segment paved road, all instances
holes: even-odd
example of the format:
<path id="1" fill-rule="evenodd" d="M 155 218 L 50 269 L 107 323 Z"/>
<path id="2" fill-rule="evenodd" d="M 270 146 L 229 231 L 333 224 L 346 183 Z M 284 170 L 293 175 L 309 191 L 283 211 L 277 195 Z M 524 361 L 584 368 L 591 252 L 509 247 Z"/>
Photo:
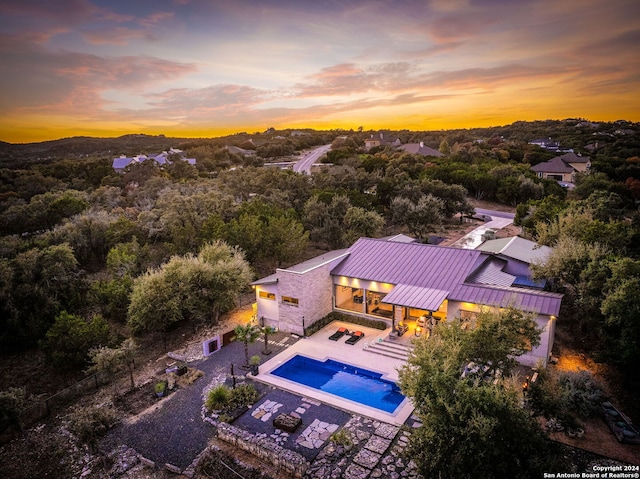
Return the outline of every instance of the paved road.
<path id="1" fill-rule="evenodd" d="M 293 168 L 295 172 L 311 174 L 311 169 L 312 165 L 318 161 L 331 147 L 330 143 L 329 145 L 324 145 L 309 152 L 296 163 Z"/>
<path id="2" fill-rule="evenodd" d="M 203 402 L 203 391 L 213 382 L 222 382 L 230 373 L 231 363 L 238 381 L 245 372 L 241 367 L 245 361 L 243 343 L 234 341 L 210 357 L 188 364 L 203 371 L 205 375 L 193 384 L 172 394 L 162 402 L 159 410 L 140 417 L 136 422 L 128 424 L 123 423 L 110 432 L 103 442 L 102 449 L 108 452 L 120 444 L 124 444 L 134 449 L 141 455 L 162 465 L 166 463 L 172 464 L 182 469 L 186 468 L 206 446 L 208 441 L 213 435 L 213 428 L 201 419 L 201 409 Z M 295 342 L 291 334 L 277 333 L 269 337 L 270 349 L 276 354 Z M 264 348 L 264 342 L 262 338 L 249 346 L 249 355 L 259 354 Z M 289 338 L 286 343 L 282 344 L 284 338 Z"/>
<path id="3" fill-rule="evenodd" d="M 476 208 L 475 210 L 476 214 L 480 215 L 484 214 L 485 215 L 491 216 L 493 218 L 497 217 L 504 218 L 513 219 L 515 215 L 514 213 L 500 211 L 484 209 Z"/>

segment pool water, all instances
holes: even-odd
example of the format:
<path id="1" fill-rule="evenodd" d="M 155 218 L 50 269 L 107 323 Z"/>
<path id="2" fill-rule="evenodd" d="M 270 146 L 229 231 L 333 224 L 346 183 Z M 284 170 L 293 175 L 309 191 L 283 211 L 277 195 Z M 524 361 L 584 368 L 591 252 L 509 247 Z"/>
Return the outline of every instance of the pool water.
<path id="1" fill-rule="evenodd" d="M 300 355 L 296 355 L 270 373 L 297 383 L 390 413 L 394 412 L 405 398 L 400 389 L 394 382 L 381 379 L 382 374 L 370 371 L 329 359 L 323 362 Z"/>

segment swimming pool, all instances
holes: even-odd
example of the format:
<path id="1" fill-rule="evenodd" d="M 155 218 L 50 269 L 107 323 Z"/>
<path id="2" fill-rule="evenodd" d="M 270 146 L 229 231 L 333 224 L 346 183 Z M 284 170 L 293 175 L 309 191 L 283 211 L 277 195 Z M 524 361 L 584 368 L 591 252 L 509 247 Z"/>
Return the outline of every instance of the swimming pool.
<path id="1" fill-rule="evenodd" d="M 296 355 L 270 373 L 271 374 L 324 392 L 390 413 L 394 412 L 400 404 L 404 401 L 405 397 L 395 383 L 381 378 L 382 374 L 377 373 L 329 359 L 324 361 L 320 361 L 300 355 Z"/>

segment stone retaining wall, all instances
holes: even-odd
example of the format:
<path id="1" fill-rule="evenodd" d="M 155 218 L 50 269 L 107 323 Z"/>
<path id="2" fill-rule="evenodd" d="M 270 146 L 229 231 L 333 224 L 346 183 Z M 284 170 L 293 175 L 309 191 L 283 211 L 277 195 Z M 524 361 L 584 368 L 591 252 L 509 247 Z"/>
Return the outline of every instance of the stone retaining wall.
<path id="1" fill-rule="evenodd" d="M 277 468 L 288 472 L 292 477 L 299 478 L 303 477 L 310 464 L 303 456 L 293 451 L 283 448 L 270 439 L 257 437 L 253 434 L 225 423 L 219 423 L 217 427 L 218 438 L 236 446 L 244 450 L 257 457 L 261 458 L 270 462 Z"/>

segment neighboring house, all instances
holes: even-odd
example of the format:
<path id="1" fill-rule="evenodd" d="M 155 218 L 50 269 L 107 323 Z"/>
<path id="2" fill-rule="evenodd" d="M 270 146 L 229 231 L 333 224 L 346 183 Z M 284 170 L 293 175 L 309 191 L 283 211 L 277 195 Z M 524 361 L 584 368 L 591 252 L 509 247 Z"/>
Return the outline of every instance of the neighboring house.
<path id="1" fill-rule="evenodd" d="M 230 145 L 232 146 L 226 146 L 223 148 L 227 150 L 231 153 L 237 154 L 242 156 L 245 157 L 253 156 L 257 155 L 255 150 L 244 149 L 236 146 Z"/>
<path id="2" fill-rule="evenodd" d="M 419 154 L 424 156 L 439 157 L 444 156 L 442 153 L 435 149 L 425 146 L 423 142 L 418 143 L 409 143 L 399 146 L 399 149 L 412 154 Z"/>
<path id="3" fill-rule="evenodd" d="M 372 134 L 370 138 L 365 139 L 365 150 L 369 150 L 375 147 L 382 146 L 400 146 L 401 144 L 400 140 L 396 137 L 392 136 L 389 132 L 381 131 L 376 134 Z"/>
<path id="4" fill-rule="evenodd" d="M 534 314 L 536 322 L 543 331 L 540 345 L 519 358 L 521 363 L 532 366 L 540 362 L 546 365 L 552 350 L 556 318 L 560 309 L 562 295 L 544 291 L 534 285 L 525 286 L 518 282 L 518 262 L 485 251 L 463 249 L 408 242 L 395 240 L 361 238 L 348 249 L 330 252 L 289 268 L 276 269 L 276 273 L 251 283 L 256 291 L 257 315 L 264 323 L 284 331 L 302 335 L 305 328 L 333 311 L 383 320 L 394 330 L 399 321 L 410 323 L 423 315 L 432 316 L 439 320 L 469 322 L 485 307 L 498 308 L 513 306 Z"/>
<path id="5" fill-rule="evenodd" d="M 168 150 L 155 155 L 145 155 L 143 154 L 130 157 L 123 156 L 113 159 L 112 166 L 116 172 L 120 173 L 124 172 L 125 168 L 131 164 L 136 163 L 141 163 L 147 160 L 152 160 L 161 165 L 171 164 L 170 155 L 177 155 L 182 160 L 192 165 L 196 165 L 196 159 L 192 158 L 185 158 L 182 150 L 171 148 Z"/>
<path id="6" fill-rule="evenodd" d="M 581 172 L 589 172 L 591 165 L 590 157 L 583 157 L 573 153 L 567 153 L 560 156 L 555 157 L 548 161 L 537 164 L 531 167 L 531 170 L 535 172 L 539 178 L 547 178 L 555 180 L 562 183 L 574 183 L 576 173 Z"/>
<path id="7" fill-rule="evenodd" d="M 536 145 L 542 148 L 552 150 L 558 150 L 560 147 L 559 142 L 554 141 L 550 138 L 545 138 L 547 139 L 537 139 L 529 141 L 529 144 Z"/>

